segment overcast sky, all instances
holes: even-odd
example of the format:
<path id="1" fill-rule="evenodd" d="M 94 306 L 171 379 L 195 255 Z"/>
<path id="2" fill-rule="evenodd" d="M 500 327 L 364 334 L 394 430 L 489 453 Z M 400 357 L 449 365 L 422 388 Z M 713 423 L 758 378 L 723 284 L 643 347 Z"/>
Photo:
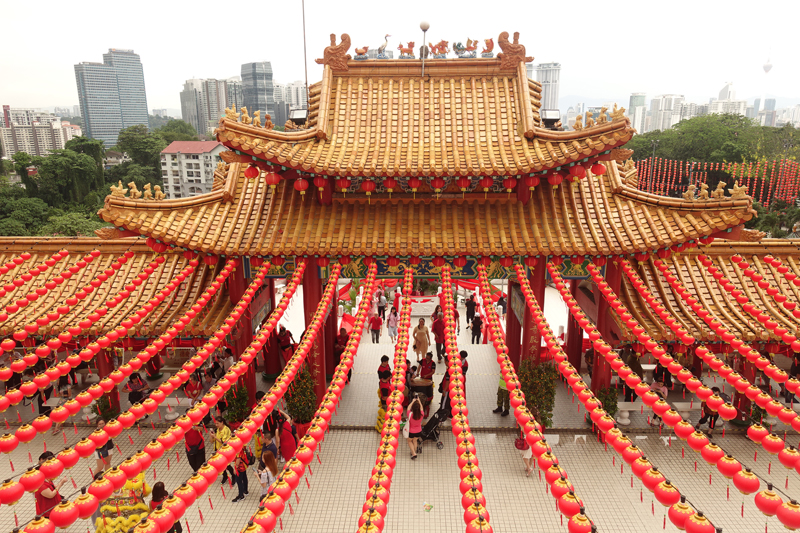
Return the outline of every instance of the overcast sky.
<path id="1" fill-rule="evenodd" d="M 495 37 L 502 31 L 518 31 L 534 63 L 556 61 L 562 64 L 560 95 L 563 102 L 570 95 L 598 101 L 616 101 L 626 106 L 631 92 L 684 94 L 689 102 L 705 103 L 731 80 L 740 99 L 750 99 L 765 94 L 792 99 L 800 99 L 800 74 L 795 27 L 800 11 L 798 0 L 745 2 L 695 1 L 646 2 L 641 0 L 612 2 L 468 1 L 407 0 L 400 2 L 305 0 L 309 83 L 320 80 L 322 67 L 313 63 L 329 42 L 329 33 L 349 33 L 353 47 L 378 47 L 390 33 L 389 48 L 396 51 L 399 42 L 422 41 L 419 21 L 429 21 L 428 41 L 462 41 Z M 254 2 L 175 1 L 69 2 L 46 0 L 34 4 L 2 0 L 4 48 L 1 61 L 0 103 L 18 107 L 71 106 L 78 103 L 73 64 L 85 61 L 100 62 L 108 47 L 134 49 L 143 62 L 149 109 L 160 108 L 180 109 L 179 96 L 184 80 L 191 78 L 225 78 L 240 74 L 241 63 L 266 60 L 271 62 L 276 82 L 304 80 L 301 0 Z M 774 66 L 767 76 L 761 67 L 769 58 Z"/>

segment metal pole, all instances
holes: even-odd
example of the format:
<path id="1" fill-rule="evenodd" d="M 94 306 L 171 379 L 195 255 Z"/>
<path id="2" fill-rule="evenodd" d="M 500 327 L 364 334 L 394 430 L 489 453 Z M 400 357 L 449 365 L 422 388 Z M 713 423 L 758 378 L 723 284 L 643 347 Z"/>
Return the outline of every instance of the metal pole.
<path id="1" fill-rule="evenodd" d="M 305 21 L 305 17 L 304 0 L 302 0 L 302 12 L 303 26 L 304 48 L 304 56 L 305 78 L 305 85 L 307 97 L 306 109 L 308 109 L 310 98 L 308 86 L 307 63 L 306 38 Z"/>
<path id="2" fill-rule="evenodd" d="M 425 59 L 427 55 L 425 52 L 426 42 L 426 32 L 427 31 L 423 30 L 423 49 L 421 50 L 422 62 L 422 77 L 424 77 L 425 61 Z"/>

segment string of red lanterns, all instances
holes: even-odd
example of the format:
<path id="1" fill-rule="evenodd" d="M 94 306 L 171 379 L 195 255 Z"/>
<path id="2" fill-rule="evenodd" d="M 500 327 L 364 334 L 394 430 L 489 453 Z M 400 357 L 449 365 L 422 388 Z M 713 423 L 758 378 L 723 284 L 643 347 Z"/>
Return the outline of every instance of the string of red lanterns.
<path id="1" fill-rule="evenodd" d="M 10 389 L 4 396 L 0 396 L 0 412 L 4 411 L 10 406 L 18 404 L 24 396 L 31 396 L 41 389 L 47 388 L 51 382 L 57 381 L 61 376 L 65 376 L 83 362 L 88 362 L 99 352 L 133 331 L 133 327 L 150 311 L 145 308 L 152 304 L 147 304 L 131 315 L 115 329 L 91 343 L 77 354 L 70 354 L 65 360 L 49 368 L 29 381 L 23 382 L 18 389 Z M 45 357 L 53 350 L 57 350 L 63 342 L 68 342 L 76 331 L 76 335 L 92 326 L 92 318 L 87 318 L 67 333 L 62 333 L 58 338 L 49 340 L 46 344 L 40 346 L 31 354 L 22 360 L 29 358 L 35 364 L 34 358 Z M 89 403 L 107 391 L 102 389 L 114 387 L 107 383 L 94 385 L 76 396 L 76 401 Z M 181 281 L 194 270 L 195 266 L 190 264 L 174 278 L 159 295 L 163 299 L 176 289 Z M 126 288 L 112 300 L 108 301 L 105 306 L 98 308 L 89 316 L 97 320 L 106 314 L 108 308 L 118 305 L 121 293 L 126 293 L 123 299 L 131 294 Z M 10 378 L 14 369 L 3 367 L 0 371 L 0 380 L 4 381 Z M 163 256 L 159 256 L 153 263 L 158 264 L 164 261 Z M 150 274 L 146 273 L 144 278 L 140 278 L 140 285 Z M 19 430 L 25 428 L 25 435 L 28 436 L 29 430 L 23 426 Z M 148 267 L 149 272 L 153 271 L 153 267 Z"/>
<path id="2" fill-rule="evenodd" d="M 292 458 L 288 460 L 274 482 L 270 486 L 266 495 L 261 501 L 257 510 L 251 517 L 246 527 L 255 526 L 254 531 L 266 533 L 273 531 L 293 492 L 299 485 L 307 467 L 313 459 L 315 450 L 322 441 L 347 382 L 347 373 L 352 367 L 372 300 L 372 296 L 377 286 L 376 280 L 377 266 L 374 262 L 369 268 L 365 282 L 365 290 L 356 315 L 355 323 L 340 361 L 333 374 L 332 380 L 313 418 L 312 423 L 305 436 L 299 440 L 297 448 Z M 341 268 L 340 264 L 334 264 L 325 293 L 309 328 L 313 334 L 308 346 L 313 342 L 313 338 L 322 326 L 328 306 L 330 306 Z M 264 418 L 283 394 L 284 390 L 279 395 L 272 391 L 272 405 L 264 406 Z M 301 367 L 302 359 L 296 360 L 294 355 L 291 360 L 296 362 L 294 372 L 290 374 L 289 381 L 294 378 L 294 373 Z M 388 501 L 388 489 L 384 489 L 382 483 L 376 483 L 385 493 Z M 376 474 L 384 483 L 385 473 Z M 214 465 L 220 473 L 225 468 Z M 228 461 L 235 459 L 234 453 Z"/>
<path id="3" fill-rule="evenodd" d="M 399 436 L 399 425 L 402 415 L 406 386 L 406 373 L 408 366 L 406 362 L 408 348 L 411 310 L 411 300 L 410 295 L 413 288 L 413 267 L 406 267 L 404 277 L 403 296 L 398 324 L 398 338 L 395 345 L 393 374 L 384 422 L 381 432 L 381 439 L 377 454 L 375 466 L 371 472 L 370 486 L 374 487 L 375 481 L 390 493 Z M 359 533 L 380 533 L 383 529 L 388 511 L 387 502 L 371 490 L 367 494 L 358 523 Z"/>
<path id="4" fill-rule="evenodd" d="M 524 432 L 526 441 L 536 455 L 537 463 L 544 474 L 549 486 L 549 491 L 555 499 L 559 510 L 568 520 L 568 529 L 570 533 L 579 533 L 590 532 L 593 522 L 586 516 L 584 503 L 576 494 L 574 486 L 568 479 L 566 471 L 562 468 L 542 433 L 543 429 L 527 408 L 524 394 L 521 389 L 513 364 L 508 355 L 508 349 L 501 331 L 499 318 L 494 307 L 486 267 L 481 265 L 478 269 L 478 279 L 480 291 L 487 317 L 489 335 L 495 348 L 502 375 L 510 394 L 510 403 L 514 408 L 515 419 Z M 520 285 L 527 300 L 534 297 L 528 283 Z M 524 268 L 517 268 L 517 276 L 524 275 Z M 534 320 L 538 322 L 539 318 L 534 314 Z"/>
<path id="5" fill-rule="evenodd" d="M 789 301 L 785 293 L 779 287 L 775 287 L 760 274 L 755 271 L 740 255 L 735 255 L 731 257 L 731 262 L 735 265 L 761 289 L 796 319 L 800 319 L 800 309 L 797 308 L 797 303 Z M 768 255 L 764 257 L 764 261 L 771 266 L 782 276 L 787 280 L 800 288 L 800 279 L 785 266 L 780 259 Z M 793 335 L 788 334 L 788 330 L 782 332 L 785 328 L 775 328 L 774 333 L 782 338 L 783 342 L 791 345 L 796 342 L 797 338 Z M 791 347 L 797 346 L 798 350 L 794 351 L 800 351 L 800 343 Z M 743 302 L 737 298 L 737 302 L 746 304 L 746 301 Z M 755 307 L 749 307 L 745 310 L 751 309 L 755 311 Z M 761 321 L 761 312 L 759 314 L 759 321 Z M 781 279 L 776 276 L 775 280 Z"/>
<path id="6" fill-rule="evenodd" d="M 713 265 L 713 261 L 707 255 L 701 254 L 696 258 L 717 281 L 721 288 L 733 296 L 746 312 L 758 320 L 764 328 L 783 340 L 786 344 L 790 345 L 795 352 L 800 352 L 800 341 L 785 328 L 781 328 L 779 324 L 767 313 L 750 301 L 743 291 L 739 291 L 731 281 L 723 274 L 721 270 Z M 764 280 L 760 274 L 756 274 L 743 260 L 738 262 L 732 258 L 733 263 L 740 266 L 746 275 L 752 279 L 759 287 L 761 283 L 768 285 L 770 284 Z M 800 310 L 797 310 L 798 316 L 800 316 Z M 777 289 L 773 289 L 777 295 Z"/>
<path id="7" fill-rule="evenodd" d="M 670 426 L 678 437 L 686 441 L 690 448 L 699 453 L 706 462 L 716 466 L 725 477 L 733 476 L 734 484 L 743 494 L 751 494 L 757 491 L 760 485 L 758 478 L 747 467 L 742 471 L 743 464 L 720 447 L 711 442 L 705 434 L 687 422 L 663 400 L 659 399 L 639 377 L 629 372 L 624 363 L 616 354 L 611 352 L 611 348 L 602 338 L 594 326 L 587 320 L 586 327 L 582 322 L 581 327 L 588 333 L 596 350 L 603 354 L 613 370 L 642 398 L 643 403 L 660 416 L 666 425 Z M 757 494 L 755 498 L 756 507 L 769 516 L 776 514 L 778 506 L 782 508 L 779 518 L 782 523 L 797 523 L 800 528 L 800 513 L 794 513 L 795 499 L 785 503 L 772 491 L 770 483 L 768 489 Z M 558 289 L 574 317 L 580 322 L 579 316 L 586 319 L 577 303 L 572 296 L 556 268 L 550 263 L 548 269 Z M 778 454 L 784 445 L 782 440 L 776 436 L 763 439 L 762 444 L 769 453 Z M 698 396 L 708 396 L 706 402 L 716 395 L 701 383 L 695 392 L 702 391 Z M 599 272 L 594 265 L 590 263 L 588 270 L 594 279 Z M 657 344 L 651 351 L 656 357 L 660 348 Z M 719 397 L 717 409 L 725 402 Z M 691 391 L 690 378 L 685 383 Z M 698 347 L 702 354 L 707 352 L 704 348 Z"/>
<path id="8" fill-rule="evenodd" d="M 632 471 L 655 496 L 659 503 L 670 508 L 668 515 L 670 519 L 677 527 L 691 531 L 714 531 L 713 524 L 700 512 L 695 513 L 682 501 L 680 491 L 666 479 L 664 475 L 645 458 L 640 450 L 617 428 L 613 419 L 601 409 L 592 411 L 592 419 L 600 430 L 605 434 L 606 439 L 631 467 Z M 701 431 L 697 431 L 664 401 L 659 399 L 639 377 L 629 371 L 620 358 L 604 340 L 596 328 L 583 313 L 557 269 L 552 263 L 548 263 L 547 267 L 556 286 L 571 313 L 581 327 L 589 336 L 596 351 L 603 355 L 619 378 L 624 380 L 641 397 L 644 404 L 651 408 L 656 403 L 653 398 L 667 406 L 666 411 L 659 407 L 655 412 L 661 416 L 664 423 L 673 428 L 679 438 L 687 441 L 693 450 L 699 451 L 711 443 Z M 697 523 L 690 530 L 686 523 L 698 515 Z M 590 274 L 595 270 L 590 262 L 589 267 Z M 707 525 L 711 528 L 699 529 Z"/>
<path id="9" fill-rule="evenodd" d="M 688 510 L 689 516 L 695 512 L 684 503 L 685 498 L 680 495 L 680 491 L 666 479 L 660 471 L 642 454 L 641 450 L 617 428 L 614 419 L 610 417 L 574 368 L 569 362 L 567 357 L 549 326 L 530 288 L 524 268 L 520 265 L 516 265 L 518 277 L 526 302 L 541 335 L 560 372 L 591 416 L 592 423 L 604 433 L 606 445 L 611 444 L 615 451 L 629 464 L 634 475 L 652 492 L 659 503 L 666 507 L 683 506 L 684 511 Z M 569 533 L 588 532 L 590 524 L 576 520 L 574 529 Z M 679 524 L 685 523 L 685 517 L 677 516 L 683 519 Z M 581 320 L 589 321 L 584 315 Z M 668 512 L 672 515 L 672 509 Z"/>
<path id="10" fill-rule="evenodd" d="M 72 269 L 67 269 L 59 275 L 48 281 L 34 291 L 28 294 L 24 299 L 20 299 L 16 302 L 6 305 L 5 312 L 0 313 L 0 323 L 7 322 L 9 316 L 45 295 L 73 275 Z M 18 289 L 53 266 L 59 261 L 69 256 L 69 251 L 61 250 L 50 257 L 42 264 L 32 268 L 9 283 L 0 288 L 0 298 L 13 294 Z M 0 274 L 4 274 L 10 271 L 9 265 L 18 266 L 13 260 L 0 267 Z M 86 265 L 94 259 L 93 253 L 100 254 L 99 250 L 94 250 L 81 260 Z M 82 267 L 75 265 L 75 273 L 79 272 Z M 19 258 L 21 264 L 25 259 L 20 256 Z M 25 253 L 28 257 L 32 254 Z"/>
<path id="11" fill-rule="evenodd" d="M 110 496 L 113 491 L 122 487 L 127 480 L 135 477 L 181 440 L 186 430 L 203 418 L 208 412 L 245 371 L 256 355 L 252 354 L 247 364 L 241 362 L 234 365 L 203 398 L 172 426 L 135 455 L 128 458 L 119 465 L 106 472 L 103 478 L 90 484 L 74 502 L 64 501 L 51 512 L 50 520 L 58 527 L 67 527 L 78 518 L 86 518 L 93 513 L 99 502 Z M 191 360 L 184 364 L 184 368 L 150 395 L 145 404 L 153 400 L 160 404 L 166 396 L 187 381 L 190 373 L 205 361 L 224 336 L 215 335 Z M 81 457 L 92 455 L 95 446 L 103 445 L 110 438 L 115 437 L 124 429 L 111 422 L 119 422 L 119 417 L 109 422 L 102 430 L 98 430 L 75 446 Z M 258 273 L 229 317 L 238 320 L 245 311 L 256 291 L 263 283 L 269 268 L 268 263 Z M 158 520 L 172 516 L 160 510 L 150 514 L 149 520 L 166 524 L 167 520 Z M 92 510 L 75 516 L 74 508 L 80 508 L 82 503 L 86 505 L 86 500 L 95 502 Z M 239 261 L 235 259 L 228 261 L 225 276 L 217 276 L 217 281 L 227 276 Z M 12 503 L 4 501 L 4 493 L 7 497 L 11 492 L 3 492 L 6 485 L 0 488 L 0 503 Z M 175 495 L 165 502 L 165 507 L 175 503 Z M 40 471 L 53 459 L 38 467 Z M 144 415 L 137 412 L 132 420 Z M 67 469 L 78 462 L 77 457 Z M 188 496 L 188 490 L 178 496 Z M 174 524 L 171 520 L 167 529 Z M 302 267 L 299 274 L 302 278 Z M 213 286 L 209 290 L 217 290 Z"/>
<path id="12" fill-rule="evenodd" d="M 203 364 L 213 351 L 204 347 L 177 373 L 155 391 L 141 404 L 134 404 L 129 410 L 110 421 L 105 426 L 71 448 L 67 447 L 53 458 L 54 466 L 60 462 L 67 468 L 71 468 L 77 461 L 75 454 L 77 449 L 78 457 L 90 456 L 96 446 L 102 446 L 108 439 L 118 436 L 122 430 L 132 427 L 137 420 L 154 412 L 167 396 L 188 381 L 189 375 L 194 369 Z M 81 407 L 85 407 L 102 395 L 110 392 L 129 375 L 140 368 L 158 352 L 158 348 L 151 344 L 135 357 L 103 379 L 64 404 L 53 409 L 49 417 L 39 416 L 32 423 L 21 426 L 14 435 L 6 434 L 0 437 L 0 452 L 8 454 L 18 446 L 19 442 L 28 443 L 35 437 L 36 433 L 45 433 L 54 423 L 63 423 L 70 416 L 76 415 Z M 211 295 L 213 287 L 206 290 L 189 313 L 196 313 L 206 305 Z M 236 264 L 236 260 L 230 260 L 216 280 L 223 283 Z M 192 317 L 187 314 L 176 321 L 175 325 L 190 321 Z M 32 488 L 31 492 L 37 490 L 37 486 Z"/>
<path id="13" fill-rule="evenodd" d="M 448 392 L 451 402 L 451 430 L 458 443 L 456 450 L 461 479 L 460 488 L 462 492 L 462 506 L 465 510 L 463 515 L 466 526 L 466 533 L 491 533 L 493 529 L 489 521 L 490 516 L 486 508 L 486 500 L 482 493 L 482 474 L 476 454 L 475 440 L 470 429 L 462 364 L 457 344 L 452 285 L 449 263 L 441 267 L 440 277 L 444 299 L 445 339 L 445 349 L 448 365 L 449 383 Z"/>

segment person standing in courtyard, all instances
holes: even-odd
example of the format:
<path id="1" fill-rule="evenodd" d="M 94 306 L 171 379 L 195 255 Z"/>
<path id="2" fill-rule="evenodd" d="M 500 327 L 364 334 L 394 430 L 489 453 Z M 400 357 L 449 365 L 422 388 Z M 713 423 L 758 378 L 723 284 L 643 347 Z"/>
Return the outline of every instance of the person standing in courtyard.
<path id="1" fill-rule="evenodd" d="M 46 479 L 38 489 L 34 492 L 35 502 L 35 510 L 36 514 L 44 517 L 49 518 L 53 508 L 59 504 L 62 498 L 58 490 L 68 481 L 66 477 L 56 484 L 53 479 Z M 40 466 L 50 459 L 54 457 L 53 452 L 45 451 L 38 457 L 38 463 Z"/>
<path id="2" fill-rule="evenodd" d="M 378 313 L 370 318 L 369 323 L 372 339 L 372 343 L 379 343 L 379 342 L 383 320 Z"/>
<path id="3" fill-rule="evenodd" d="M 390 313 L 386 320 L 388 333 L 393 344 L 397 342 L 399 317 L 396 307 L 393 306 Z"/>
<path id="4" fill-rule="evenodd" d="M 418 363 L 420 363 L 427 352 L 430 342 L 430 334 L 429 330 L 425 324 L 425 319 L 420 317 L 418 326 L 414 328 L 412 334 L 414 341 L 413 348 L 416 354 Z"/>
<path id="5" fill-rule="evenodd" d="M 422 422 L 423 418 L 422 414 L 423 410 L 422 403 L 416 395 L 407 409 L 407 422 L 408 428 L 407 443 L 411 452 L 411 459 L 414 460 L 417 458 L 417 444 L 422 434 Z"/>
<path id="6" fill-rule="evenodd" d="M 474 294 L 471 294 L 467 300 L 465 304 L 466 310 L 466 320 L 468 327 L 472 322 L 475 315 L 476 306 L 477 304 L 475 300 Z"/>
<path id="7" fill-rule="evenodd" d="M 444 353 L 445 333 L 446 326 L 442 311 L 439 312 L 431 327 L 434 337 L 436 353 L 438 362 L 442 362 L 442 357 Z"/>
<path id="8" fill-rule="evenodd" d="M 385 294 L 383 290 L 380 290 L 378 296 L 378 314 L 381 318 L 385 320 L 386 316 L 386 312 L 387 300 Z"/>
<path id="9" fill-rule="evenodd" d="M 205 442 L 202 434 L 198 429 L 197 425 L 195 424 L 184 435 L 187 459 L 193 471 L 196 473 L 205 461 Z"/>
<path id="10" fill-rule="evenodd" d="M 261 492 L 260 499 L 263 499 L 267 494 L 271 485 L 275 480 L 278 472 L 277 463 L 274 455 L 271 450 L 263 450 L 258 470 L 259 481 L 261 486 Z"/>
<path id="11" fill-rule="evenodd" d="M 483 322 L 479 314 L 475 314 L 472 320 L 471 325 L 472 336 L 471 341 L 472 344 L 481 344 L 481 339 Z"/>
<path id="12" fill-rule="evenodd" d="M 492 413 L 499 414 L 504 417 L 509 415 L 510 401 L 510 397 L 505 380 L 501 374 L 497 394 L 497 408 Z"/>

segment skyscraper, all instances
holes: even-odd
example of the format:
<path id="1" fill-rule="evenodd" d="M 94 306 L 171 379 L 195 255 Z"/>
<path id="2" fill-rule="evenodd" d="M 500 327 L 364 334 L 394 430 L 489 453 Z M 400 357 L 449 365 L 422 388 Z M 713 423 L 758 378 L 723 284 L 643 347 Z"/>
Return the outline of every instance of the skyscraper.
<path id="1" fill-rule="evenodd" d="M 536 80 L 542 84 L 542 96 L 541 109 L 559 109 L 558 98 L 559 100 L 559 87 L 560 63 L 541 63 L 535 67 L 536 71 Z"/>
<path id="2" fill-rule="evenodd" d="M 180 94 L 182 116 L 185 121 L 191 124 L 199 134 L 205 134 L 215 127 L 220 117 L 224 115 L 225 108 L 232 105 L 236 108 L 242 107 L 241 85 L 237 79 L 231 78 L 227 80 L 209 79 L 191 79 L 186 81 L 183 90 Z"/>
<path id="3" fill-rule="evenodd" d="M 651 119 L 648 131 L 667 130 L 680 120 L 680 110 L 679 106 L 684 102 L 684 95 L 679 95 L 669 94 L 655 96 L 651 101 Z M 673 115 L 675 111 L 679 111 L 675 115 L 673 120 Z"/>
<path id="4" fill-rule="evenodd" d="M 632 93 L 630 97 L 628 109 L 632 114 L 632 110 L 640 106 L 645 106 L 646 93 Z"/>
<path id="5" fill-rule="evenodd" d="M 629 100 L 629 105 L 627 111 L 627 116 L 631 119 L 632 125 L 638 133 L 645 133 L 645 124 L 647 112 L 645 104 L 646 93 L 632 93 Z"/>
<path id="6" fill-rule="evenodd" d="M 81 113 L 84 120 L 84 129 L 88 137 L 104 141 L 107 149 L 115 145 L 120 130 L 137 124 L 148 125 L 148 112 L 143 71 L 139 56 L 131 50 L 109 49 L 109 53 L 103 54 L 103 63 L 84 62 L 74 65 Z"/>
<path id="7" fill-rule="evenodd" d="M 254 111 L 258 110 L 262 111 L 262 115 L 267 114 L 274 115 L 274 99 L 273 76 L 271 65 L 268 61 L 243 64 L 241 69 L 243 100 L 243 104 L 251 115 Z"/>
<path id="8" fill-rule="evenodd" d="M 776 99 L 772 98 L 768 98 L 764 100 L 764 106 L 763 110 L 768 111 L 775 111 L 776 107 Z"/>

